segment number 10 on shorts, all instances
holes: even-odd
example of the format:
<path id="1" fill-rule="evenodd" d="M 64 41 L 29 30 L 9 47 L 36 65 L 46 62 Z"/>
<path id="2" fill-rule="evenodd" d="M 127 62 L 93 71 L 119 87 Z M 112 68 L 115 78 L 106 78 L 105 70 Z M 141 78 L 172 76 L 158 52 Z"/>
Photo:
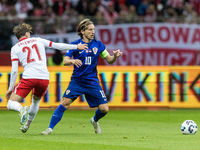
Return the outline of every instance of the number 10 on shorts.
<path id="1" fill-rule="evenodd" d="M 102 96 L 102 98 L 106 98 L 106 95 L 105 95 L 103 90 L 100 90 L 100 92 Z"/>

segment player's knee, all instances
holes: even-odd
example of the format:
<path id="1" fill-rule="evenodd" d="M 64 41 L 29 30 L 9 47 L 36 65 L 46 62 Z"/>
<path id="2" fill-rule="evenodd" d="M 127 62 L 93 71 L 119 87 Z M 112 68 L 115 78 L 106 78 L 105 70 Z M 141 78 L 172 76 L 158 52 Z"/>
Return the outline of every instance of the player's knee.
<path id="1" fill-rule="evenodd" d="M 108 104 L 100 104 L 102 105 L 98 105 L 100 106 L 98 107 L 101 112 L 104 113 L 108 113 L 109 109 Z"/>
<path id="2" fill-rule="evenodd" d="M 38 112 L 33 111 L 35 112 L 31 111 L 29 112 L 29 116 L 32 116 L 36 114 Z"/>
<path id="3" fill-rule="evenodd" d="M 69 106 L 72 102 L 72 100 L 68 98 L 63 97 L 62 102 L 61 100 L 61 104 L 67 108 L 69 107 Z"/>
<path id="4" fill-rule="evenodd" d="M 7 107 L 8 110 L 10 110 L 10 100 L 8 100 Z"/>
<path id="5" fill-rule="evenodd" d="M 99 110 L 103 113 L 108 113 L 109 109 L 108 107 L 104 107 Z"/>
<path id="6" fill-rule="evenodd" d="M 38 96 L 33 95 L 33 99 L 36 101 L 40 101 L 41 99 L 41 97 L 36 97 Z"/>

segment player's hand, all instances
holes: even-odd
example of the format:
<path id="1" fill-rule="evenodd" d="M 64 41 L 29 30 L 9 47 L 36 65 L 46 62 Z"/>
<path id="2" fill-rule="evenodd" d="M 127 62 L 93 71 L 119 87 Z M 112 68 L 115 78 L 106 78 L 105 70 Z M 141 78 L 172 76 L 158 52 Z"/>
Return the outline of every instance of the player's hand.
<path id="1" fill-rule="evenodd" d="M 83 44 L 79 43 L 77 46 L 78 49 L 81 50 L 87 50 L 88 49 L 88 45 L 87 44 Z"/>
<path id="2" fill-rule="evenodd" d="M 73 61 L 72 59 L 72 64 L 76 65 L 75 66 L 79 68 L 82 64 L 82 61 L 78 59 L 74 59 Z"/>
<path id="3" fill-rule="evenodd" d="M 121 56 L 122 56 L 122 53 L 119 48 L 118 50 L 114 51 L 113 52 L 114 57 L 117 58 Z"/>
<path id="4" fill-rule="evenodd" d="M 12 91 L 7 91 L 6 94 L 6 98 L 9 100 L 12 93 Z"/>

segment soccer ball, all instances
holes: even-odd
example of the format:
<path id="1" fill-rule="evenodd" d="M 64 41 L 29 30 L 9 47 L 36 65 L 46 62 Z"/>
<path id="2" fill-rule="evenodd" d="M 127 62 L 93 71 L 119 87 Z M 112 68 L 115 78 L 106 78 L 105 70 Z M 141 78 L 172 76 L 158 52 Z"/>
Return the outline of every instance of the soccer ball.
<path id="1" fill-rule="evenodd" d="M 188 134 L 186 135 L 191 134 L 195 134 L 197 131 L 197 124 L 192 120 L 186 120 L 182 123 L 181 128 L 181 132 L 184 134 Z"/>

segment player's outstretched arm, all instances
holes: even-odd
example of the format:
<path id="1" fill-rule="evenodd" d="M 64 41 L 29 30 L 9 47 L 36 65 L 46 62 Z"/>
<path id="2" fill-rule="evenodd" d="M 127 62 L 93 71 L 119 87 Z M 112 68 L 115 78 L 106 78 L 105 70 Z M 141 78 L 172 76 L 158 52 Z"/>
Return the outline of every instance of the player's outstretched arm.
<path id="1" fill-rule="evenodd" d="M 88 45 L 86 44 L 76 44 L 78 45 L 74 44 L 69 44 L 61 43 L 57 43 L 44 39 L 40 38 L 40 41 L 46 46 L 44 47 L 54 48 L 52 49 L 62 50 L 60 51 L 65 50 L 74 50 L 72 49 L 76 50 L 74 49 L 84 50 L 88 49 Z"/>
<path id="2" fill-rule="evenodd" d="M 105 59 L 109 64 L 113 64 L 116 60 L 118 57 L 122 56 L 122 51 L 121 53 L 120 49 L 119 49 L 115 51 L 113 51 L 113 55 L 111 57 L 110 53 L 109 55 L 105 57 Z"/>
<path id="3" fill-rule="evenodd" d="M 88 48 L 87 44 L 77 44 L 79 45 L 71 44 L 57 43 L 52 43 L 52 48 L 60 50 L 70 50 L 75 49 L 84 50 L 88 49 Z"/>

